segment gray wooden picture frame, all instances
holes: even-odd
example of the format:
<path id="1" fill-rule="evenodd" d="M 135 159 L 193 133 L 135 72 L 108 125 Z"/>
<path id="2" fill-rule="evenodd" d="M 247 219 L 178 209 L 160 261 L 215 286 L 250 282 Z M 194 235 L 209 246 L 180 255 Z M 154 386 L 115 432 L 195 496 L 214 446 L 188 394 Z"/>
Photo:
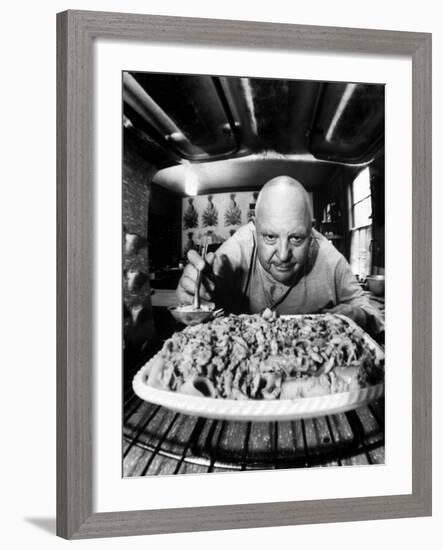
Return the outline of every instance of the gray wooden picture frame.
<path id="1" fill-rule="evenodd" d="M 422 516 L 431 515 L 431 99 L 431 34 L 420 33 L 189 18 L 79 11 L 67 11 L 57 15 L 57 352 L 57 535 L 69 539 L 273 526 Z M 96 38 L 218 45 L 289 50 L 327 51 L 408 56 L 412 61 L 412 117 L 413 121 L 412 166 L 413 283 L 412 310 L 412 494 L 386 496 L 170 509 L 142 510 L 125 512 L 93 513 L 92 432 L 93 388 L 92 384 L 93 330 L 92 304 L 93 300 L 93 195 L 92 180 L 93 158 L 92 108 L 93 100 L 93 43 Z"/>

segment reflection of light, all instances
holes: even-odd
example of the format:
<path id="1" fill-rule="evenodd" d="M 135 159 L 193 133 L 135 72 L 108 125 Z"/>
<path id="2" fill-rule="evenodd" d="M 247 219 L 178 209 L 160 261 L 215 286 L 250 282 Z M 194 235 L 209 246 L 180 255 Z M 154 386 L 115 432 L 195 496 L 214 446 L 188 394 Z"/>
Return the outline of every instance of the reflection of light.
<path id="1" fill-rule="evenodd" d="M 258 135 L 257 121 L 256 118 L 253 97 L 253 93 L 249 78 L 240 78 L 240 80 L 245 96 L 246 103 L 251 117 L 251 122 L 252 130 L 255 135 Z"/>
<path id="2" fill-rule="evenodd" d="M 193 196 L 197 195 L 199 184 L 199 180 L 197 175 L 194 169 L 190 163 L 185 166 L 185 179 L 184 184 L 185 190 L 185 194 L 189 196 Z"/>
<path id="3" fill-rule="evenodd" d="M 123 114 L 123 126 L 128 129 L 133 127 L 133 125 L 129 118 L 125 117 L 127 116 Z"/>
<path id="4" fill-rule="evenodd" d="M 357 84 L 347 84 L 344 92 L 339 104 L 336 112 L 332 120 L 326 135 L 326 140 L 330 141 L 333 133 L 338 122 L 341 116 L 353 93 L 357 86 Z"/>

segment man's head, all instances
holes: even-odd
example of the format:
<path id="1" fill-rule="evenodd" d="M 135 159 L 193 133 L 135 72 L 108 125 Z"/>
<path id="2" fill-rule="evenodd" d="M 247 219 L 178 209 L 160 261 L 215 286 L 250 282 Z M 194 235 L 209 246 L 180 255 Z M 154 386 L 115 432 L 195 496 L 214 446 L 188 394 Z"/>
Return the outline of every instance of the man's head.
<path id="1" fill-rule="evenodd" d="M 307 258 L 311 238 L 312 222 L 312 216 L 308 194 L 302 185 L 297 181 L 287 176 L 279 176 L 267 182 L 261 190 L 256 204 L 255 219 L 257 238 L 257 254 L 261 265 L 276 281 L 287 284 L 293 284 L 301 274 Z"/>

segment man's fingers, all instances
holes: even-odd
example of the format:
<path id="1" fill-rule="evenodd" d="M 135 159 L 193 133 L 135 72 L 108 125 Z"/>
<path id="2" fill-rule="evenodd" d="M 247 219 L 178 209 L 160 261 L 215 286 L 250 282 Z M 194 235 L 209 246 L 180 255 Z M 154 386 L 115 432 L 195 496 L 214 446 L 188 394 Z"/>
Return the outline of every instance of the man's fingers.
<path id="1" fill-rule="evenodd" d="M 207 277 L 203 277 L 202 280 L 202 285 L 211 293 L 214 291 L 215 287 L 215 283 Z"/>
<path id="2" fill-rule="evenodd" d="M 184 269 L 182 276 L 183 277 L 187 277 L 192 280 L 195 281 L 197 277 L 198 271 L 193 264 L 189 263 L 188 263 Z"/>
<path id="3" fill-rule="evenodd" d="M 186 276 L 183 276 L 180 281 L 180 285 L 184 291 L 194 297 L 195 289 L 195 279 L 192 279 Z M 200 284 L 199 296 L 205 300 L 211 300 L 212 296 L 205 286 L 205 284 Z"/>
<path id="4" fill-rule="evenodd" d="M 193 302 L 193 294 L 188 293 L 181 285 L 177 289 L 176 293 L 178 301 L 178 304 L 183 305 L 191 305 Z M 214 303 L 210 300 L 203 297 L 201 297 L 201 302 L 206 304 L 209 305 L 214 305 Z"/>
<path id="5" fill-rule="evenodd" d="M 198 253 L 194 250 L 189 250 L 187 254 L 187 257 L 190 263 L 191 264 L 198 270 L 202 271 L 203 270 L 205 266 L 205 262 Z"/>
<path id="6" fill-rule="evenodd" d="M 180 305 L 187 305 L 193 303 L 194 295 L 194 287 L 192 293 L 187 291 L 184 287 L 180 285 L 176 291 L 177 298 Z M 210 295 L 205 291 L 204 292 L 200 291 L 200 298 L 202 303 L 212 304 L 212 299 Z"/>
<path id="7" fill-rule="evenodd" d="M 188 296 L 193 297 L 195 292 L 196 281 L 200 271 L 202 274 L 199 294 L 202 300 L 208 301 L 212 300 L 213 292 L 215 288 L 215 283 L 209 278 L 212 274 L 212 263 L 214 260 L 214 253 L 209 253 L 206 257 L 206 261 L 203 260 L 195 250 L 189 250 L 187 256 L 189 261 L 184 270 L 179 285 L 185 295 L 181 296 L 179 290 L 177 290 L 177 294 L 181 299 L 186 297 L 187 301 L 181 303 L 189 303 Z"/>
<path id="8" fill-rule="evenodd" d="M 186 278 L 190 279 L 193 283 L 195 288 L 195 283 L 199 272 L 192 264 L 188 264 L 185 268 L 182 275 L 182 279 Z M 207 277 L 203 273 L 201 281 L 208 291 L 212 292 L 214 290 L 215 286 L 214 282 Z"/>
<path id="9" fill-rule="evenodd" d="M 180 286 L 188 293 L 192 295 L 194 295 L 195 289 L 195 279 L 187 277 L 188 276 L 183 275 L 180 281 Z"/>
<path id="10" fill-rule="evenodd" d="M 199 290 L 199 294 L 202 299 L 208 301 L 212 300 L 212 293 L 209 292 L 204 286 L 205 285 L 201 285 Z"/>
<path id="11" fill-rule="evenodd" d="M 189 294 L 180 284 L 177 288 L 176 293 L 178 301 L 178 304 L 185 305 L 192 304 L 193 300 L 193 295 Z"/>

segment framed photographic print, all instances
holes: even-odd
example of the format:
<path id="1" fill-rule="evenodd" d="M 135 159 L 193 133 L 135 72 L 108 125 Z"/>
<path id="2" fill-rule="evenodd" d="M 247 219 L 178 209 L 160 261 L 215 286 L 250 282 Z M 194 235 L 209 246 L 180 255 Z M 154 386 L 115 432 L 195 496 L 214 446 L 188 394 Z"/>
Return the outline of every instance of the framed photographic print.
<path id="1" fill-rule="evenodd" d="M 429 34 L 77 11 L 58 14 L 58 206 L 57 533 L 66 538 L 161 533 L 429 515 L 431 511 L 431 117 L 431 38 Z"/>

